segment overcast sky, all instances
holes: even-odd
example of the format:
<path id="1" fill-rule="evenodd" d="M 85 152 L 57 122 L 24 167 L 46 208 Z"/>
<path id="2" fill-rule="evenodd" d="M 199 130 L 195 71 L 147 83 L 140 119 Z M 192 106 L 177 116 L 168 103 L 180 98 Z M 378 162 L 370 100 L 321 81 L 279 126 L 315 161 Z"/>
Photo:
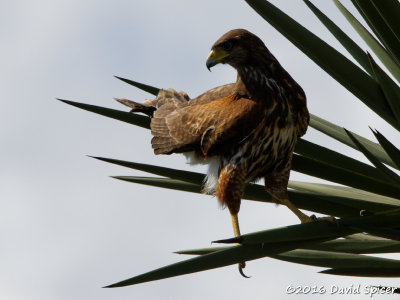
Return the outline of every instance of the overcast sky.
<path id="1" fill-rule="evenodd" d="M 101 287 L 186 258 L 172 253 L 178 250 L 209 247 L 210 241 L 233 236 L 228 210 L 219 210 L 216 198 L 209 196 L 177 192 L 123 182 L 107 177 L 113 175 L 147 175 L 135 171 L 93 160 L 85 155 L 96 155 L 189 170 L 205 171 L 202 167 L 192 168 L 179 155 L 155 156 L 151 148 L 149 131 L 74 108 L 56 101 L 56 97 L 115 108 L 126 109 L 113 101 L 112 97 L 125 97 L 141 102 L 151 96 L 112 77 L 118 75 L 159 87 L 185 90 L 192 98 L 210 88 L 236 80 L 236 72 L 229 66 L 217 66 L 209 73 L 204 64 L 210 48 L 219 36 L 232 28 L 246 28 L 259 36 L 280 62 L 303 88 L 307 94 L 309 111 L 371 139 L 369 125 L 379 130 L 390 139 L 395 139 L 396 133 L 261 18 L 242 0 L 169 1 L 157 0 L 116 1 L 73 0 L 1 1 L 0 20 L 0 99 L 1 103 L 0 116 L 0 298 L 9 300 L 140 299 L 293 299 L 294 295 L 286 295 L 285 290 L 288 285 L 321 286 L 380 285 L 399 285 L 397 280 L 342 277 L 318 274 L 319 268 L 287 263 L 267 258 L 249 262 L 245 271 L 253 278 L 243 279 L 234 266 L 118 289 L 105 289 Z M 298 223 L 298 219 L 285 207 L 244 201 L 239 216 L 243 233 Z M 271 1 L 345 54 L 343 49 L 322 26 L 301 0 Z M 361 154 L 309 128 L 304 138 L 365 161 Z M 318 6 L 352 36 L 357 37 L 330 0 Z M 320 299 L 349 299 L 357 296 L 331 295 L 314 296 Z M 292 172 L 291 179 L 321 182 L 316 179 Z M 391 299 L 389 295 L 373 299 Z M 350 1 L 343 1 L 350 8 Z"/>

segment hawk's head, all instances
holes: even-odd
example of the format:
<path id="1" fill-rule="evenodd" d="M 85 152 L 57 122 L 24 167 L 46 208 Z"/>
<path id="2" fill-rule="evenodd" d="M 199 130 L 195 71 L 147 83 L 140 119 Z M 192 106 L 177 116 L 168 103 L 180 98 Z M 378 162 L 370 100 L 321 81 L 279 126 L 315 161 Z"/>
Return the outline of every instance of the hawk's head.
<path id="1" fill-rule="evenodd" d="M 262 56 L 269 55 L 269 52 L 263 42 L 255 35 L 244 29 L 235 29 L 226 33 L 217 40 L 212 47 L 206 62 L 207 69 L 209 69 L 219 63 L 229 64 L 230 65 L 237 69 L 245 65 L 250 65 L 259 63 Z"/>

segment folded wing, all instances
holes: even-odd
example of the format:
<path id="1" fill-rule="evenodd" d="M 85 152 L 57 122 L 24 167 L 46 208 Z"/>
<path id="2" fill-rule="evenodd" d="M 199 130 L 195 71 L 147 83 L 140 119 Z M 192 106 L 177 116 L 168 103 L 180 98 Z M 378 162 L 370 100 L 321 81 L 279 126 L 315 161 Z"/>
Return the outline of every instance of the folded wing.
<path id="1" fill-rule="evenodd" d="M 262 110 L 256 102 L 246 98 L 239 98 L 232 95 L 218 99 L 209 100 L 203 94 L 197 98 L 179 105 L 175 103 L 166 103 L 155 111 L 151 122 L 151 126 L 153 137 L 152 142 L 152 146 L 156 154 L 165 154 L 195 151 L 205 156 L 210 156 L 223 153 L 229 151 L 232 146 L 241 142 L 259 123 L 262 116 Z"/>

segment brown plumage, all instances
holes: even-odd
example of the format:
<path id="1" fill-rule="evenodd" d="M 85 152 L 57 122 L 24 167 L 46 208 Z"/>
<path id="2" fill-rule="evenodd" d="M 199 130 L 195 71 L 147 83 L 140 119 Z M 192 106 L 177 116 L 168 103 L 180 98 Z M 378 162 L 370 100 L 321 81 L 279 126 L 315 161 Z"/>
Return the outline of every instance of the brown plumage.
<path id="1" fill-rule="evenodd" d="M 162 90 L 155 100 L 146 101 L 142 104 L 131 102 L 133 110 L 147 113 L 151 118 L 152 146 L 156 154 L 191 153 L 196 162 L 210 162 L 210 173 L 204 189 L 208 192 L 215 193 L 220 203 L 228 208 L 231 213 L 235 235 L 240 236 L 237 216 L 246 183 L 264 178 L 266 189 L 277 203 L 286 205 L 304 222 L 312 220 L 289 202 L 287 195 L 287 187 L 293 151 L 297 138 L 305 134 L 309 121 L 309 115 L 306 105 L 306 96 L 302 89 L 284 69 L 257 36 L 243 29 L 236 29 L 228 32 L 215 42 L 206 63 L 209 68 L 219 63 L 228 64 L 237 69 L 237 81 L 208 91 L 194 99 L 190 99 L 185 93 L 172 90 Z"/>

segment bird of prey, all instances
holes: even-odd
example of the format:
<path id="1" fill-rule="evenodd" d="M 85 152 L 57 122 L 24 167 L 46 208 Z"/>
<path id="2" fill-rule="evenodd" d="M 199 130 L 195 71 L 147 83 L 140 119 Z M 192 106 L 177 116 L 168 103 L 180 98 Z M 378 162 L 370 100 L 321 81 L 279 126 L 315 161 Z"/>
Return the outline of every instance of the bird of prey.
<path id="1" fill-rule="evenodd" d="M 131 107 L 131 111 L 146 113 L 151 119 L 152 147 L 156 154 L 184 153 L 195 163 L 205 163 L 210 166 L 204 185 L 204 191 L 216 195 L 220 204 L 227 207 L 231 215 L 234 235 L 240 237 L 238 215 L 242 197 L 247 183 L 264 178 L 266 190 L 276 203 L 285 205 L 304 223 L 316 220 L 314 216 L 308 216 L 300 211 L 289 201 L 287 189 L 293 152 L 297 139 L 305 134 L 309 123 L 309 115 L 306 104 L 305 92 L 280 64 L 267 48 L 260 38 L 245 29 L 235 29 L 224 34 L 215 42 L 205 64 L 208 69 L 220 63 L 230 65 L 237 70 L 237 82 L 212 89 L 191 100 L 186 93 L 173 90 L 161 90 L 156 99 L 138 103 L 125 99 L 116 99 L 122 103 Z"/>

